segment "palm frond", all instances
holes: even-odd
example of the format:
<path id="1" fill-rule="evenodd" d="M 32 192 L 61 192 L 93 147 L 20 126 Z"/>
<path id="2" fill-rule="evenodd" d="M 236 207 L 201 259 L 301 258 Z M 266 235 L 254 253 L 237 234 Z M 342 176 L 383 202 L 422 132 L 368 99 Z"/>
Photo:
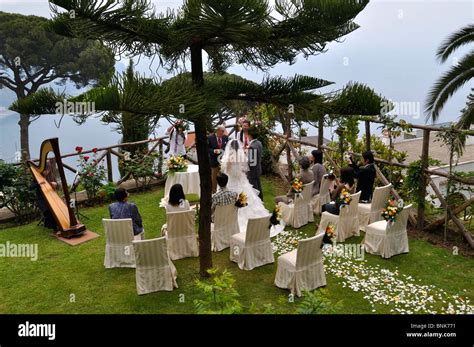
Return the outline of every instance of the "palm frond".
<path id="1" fill-rule="evenodd" d="M 468 81 L 474 77 L 474 51 L 472 51 L 462 59 L 458 64 L 454 66 L 444 74 L 442 75 L 431 89 L 426 102 L 425 112 L 427 121 L 430 120 L 434 123 L 438 120 L 440 112 L 448 99 Z"/>
<path id="2" fill-rule="evenodd" d="M 17 112 L 21 114 L 40 115 L 45 114 L 54 114 L 58 113 L 58 106 L 61 106 L 66 99 L 66 95 L 63 93 L 57 93 L 51 88 L 40 88 L 38 91 L 22 99 L 18 99 L 8 108 L 11 110 Z"/>
<path id="3" fill-rule="evenodd" d="M 451 54 L 457 49 L 461 47 L 470 43 L 474 42 L 474 24 L 470 24 L 462 28 L 458 31 L 449 36 L 439 47 L 436 54 L 441 63 L 444 63 Z"/>

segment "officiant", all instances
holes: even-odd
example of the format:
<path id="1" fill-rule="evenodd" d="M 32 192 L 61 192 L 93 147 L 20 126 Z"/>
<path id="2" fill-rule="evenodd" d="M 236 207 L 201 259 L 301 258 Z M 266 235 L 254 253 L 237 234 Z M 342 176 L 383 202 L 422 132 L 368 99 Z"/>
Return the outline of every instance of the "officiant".
<path id="1" fill-rule="evenodd" d="M 219 125 L 216 129 L 215 133 L 208 136 L 208 144 L 211 169 L 212 189 L 212 193 L 215 193 L 217 189 L 217 177 L 220 171 L 220 159 L 224 151 L 226 145 L 228 141 L 228 137 L 225 133 L 226 129 L 224 125 Z"/>

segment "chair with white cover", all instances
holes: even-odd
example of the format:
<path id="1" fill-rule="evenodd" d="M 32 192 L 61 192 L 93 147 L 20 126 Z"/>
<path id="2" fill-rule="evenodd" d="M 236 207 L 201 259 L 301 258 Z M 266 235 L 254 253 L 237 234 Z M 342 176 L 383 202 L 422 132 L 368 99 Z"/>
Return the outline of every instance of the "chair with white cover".
<path id="1" fill-rule="evenodd" d="M 330 186 L 331 181 L 328 179 L 328 175 L 324 175 L 321 181 L 320 185 L 320 189 L 319 193 L 312 197 L 313 212 L 318 215 L 320 215 L 322 211 L 321 210 L 323 205 L 330 202 L 331 201 L 329 188 Z"/>
<path id="2" fill-rule="evenodd" d="M 404 207 L 402 211 L 397 216 L 395 222 L 391 223 L 383 220 L 372 223 L 366 226 L 366 232 L 364 242 L 365 251 L 375 255 L 380 255 L 384 258 L 389 258 L 395 255 L 409 252 L 407 232 L 407 226 L 409 211 L 412 206 L 411 204 Z"/>
<path id="3" fill-rule="evenodd" d="M 105 268 L 116 268 L 118 267 L 135 268 L 135 258 L 132 243 L 133 239 L 134 239 L 132 219 L 102 219 L 105 232 L 105 236 L 106 242 L 104 264 Z"/>
<path id="4" fill-rule="evenodd" d="M 272 246 L 270 239 L 270 215 L 262 217 L 256 218 L 250 218 L 248 222 L 246 232 L 244 232 L 232 235 L 230 241 L 230 260 L 237 263 L 240 269 L 245 270 L 251 270 L 257 267 L 274 262 Z"/>
<path id="5" fill-rule="evenodd" d="M 312 198 L 312 192 L 313 182 L 309 182 L 311 183 L 304 184 L 302 192 L 300 196 L 295 196 L 292 203 L 286 204 L 283 202 L 279 202 L 278 204 L 281 210 L 282 218 L 285 225 L 290 225 L 295 228 L 299 228 L 309 223 L 314 221 L 313 209 L 311 200 Z"/>
<path id="6" fill-rule="evenodd" d="M 174 260 L 190 257 L 197 257 L 199 253 L 198 243 L 195 230 L 195 210 L 188 210 L 190 211 L 168 212 L 167 215 L 167 226 L 164 233 L 166 237 L 168 246 L 168 251 L 171 259 Z"/>
<path id="7" fill-rule="evenodd" d="M 282 255 L 278 259 L 278 264 L 275 279 L 275 285 L 280 288 L 288 289 L 299 297 L 302 295 L 303 290 L 311 291 L 316 288 L 321 287 L 326 285 L 326 280 L 323 262 L 323 254 L 321 246 L 324 232 L 310 238 L 299 241 L 297 249 Z"/>
<path id="8" fill-rule="evenodd" d="M 167 248 L 167 242 L 165 237 L 147 240 L 133 241 L 134 250 L 136 262 L 136 285 L 137 293 L 141 295 L 159 291 L 171 291 L 178 286 L 176 281 L 177 277 L 177 271 L 169 256 Z"/>
<path id="9" fill-rule="evenodd" d="M 238 209 L 233 203 L 228 205 L 220 206 L 216 206 L 214 214 L 214 222 L 211 226 L 211 237 L 212 251 L 220 251 L 229 247 L 230 245 L 230 238 L 231 236 L 240 232 L 238 221 Z"/>
<path id="10" fill-rule="evenodd" d="M 392 188 L 392 183 L 382 187 L 376 187 L 374 191 L 373 196 L 371 203 L 359 203 L 358 207 L 359 221 L 359 226 L 360 230 L 365 230 L 366 225 L 373 223 L 382 219 L 381 214 L 382 209 L 384 208 L 389 196 L 390 192 Z"/>
<path id="11" fill-rule="evenodd" d="M 326 232 L 322 227 L 330 222 L 334 224 L 336 239 L 337 242 L 344 242 L 347 238 L 360 235 L 359 231 L 359 227 L 358 216 L 357 210 L 361 192 L 351 195 L 352 199 L 348 206 L 340 206 L 340 215 L 335 215 L 330 213 L 326 211 L 322 213 L 321 220 L 318 228 L 318 232 Z"/>

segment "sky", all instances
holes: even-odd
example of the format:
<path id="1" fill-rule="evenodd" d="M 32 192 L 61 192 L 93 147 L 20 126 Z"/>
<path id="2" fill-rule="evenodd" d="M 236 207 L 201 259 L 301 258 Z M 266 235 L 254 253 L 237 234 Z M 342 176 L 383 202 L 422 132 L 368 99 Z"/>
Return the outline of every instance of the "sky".
<path id="1" fill-rule="evenodd" d="M 472 46 L 457 50 L 446 63 L 440 64 L 435 58 L 436 49 L 446 37 L 463 26 L 472 23 L 474 19 L 474 0 L 440 1 L 426 0 L 422 1 L 374 0 L 354 19 L 361 27 L 347 36 L 340 42 L 333 42 L 327 45 L 327 52 L 306 59 L 299 57 L 294 65 L 280 64 L 267 71 L 271 75 L 293 76 L 298 73 L 322 78 L 335 83 L 319 91 L 324 93 L 339 89 L 351 81 L 364 83 L 395 103 L 410 106 L 398 110 L 402 118 L 410 122 L 421 124 L 425 123 L 424 106 L 427 95 L 431 87 L 440 76 L 472 49 Z M 50 18 L 51 14 L 47 0 L 0 0 L 0 11 L 39 15 Z M 465 105 L 468 93 L 473 86 L 472 83 L 459 90 L 448 102 L 441 113 L 439 122 L 455 121 Z M 13 128 L 12 121 L 2 123 L 2 118 L 8 117 L 9 112 L 4 109 L 0 114 L 0 125 L 3 139 L 0 143 L 3 149 L 19 141 Z M 157 64 L 145 58 L 136 59 L 136 69 L 143 74 L 167 77 L 165 72 L 157 68 Z M 255 81 L 260 81 L 265 77 L 265 73 L 246 69 L 241 66 L 233 66 L 227 71 Z M 176 8 L 183 2 L 180 0 L 164 1 L 154 0 L 157 11 L 163 11 L 169 8 Z M 15 98 L 3 89 L 0 93 L 0 107 L 8 107 Z M 34 129 L 41 130 L 52 127 L 52 120 L 44 120 L 37 124 Z M 124 57 L 117 67 L 122 70 L 128 60 Z M 325 136 L 331 137 L 331 129 L 326 129 Z M 7 128 L 13 130 L 8 132 L 8 144 L 5 143 Z M 115 135 L 102 137 L 115 140 Z M 313 134 L 317 131 L 311 128 L 309 133 Z M 74 132 L 81 131 L 76 127 Z"/>

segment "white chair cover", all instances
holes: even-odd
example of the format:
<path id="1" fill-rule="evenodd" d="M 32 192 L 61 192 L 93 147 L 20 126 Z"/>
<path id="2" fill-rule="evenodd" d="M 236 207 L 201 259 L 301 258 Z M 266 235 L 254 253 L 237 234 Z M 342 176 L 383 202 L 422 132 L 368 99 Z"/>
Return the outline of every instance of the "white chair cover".
<path id="1" fill-rule="evenodd" d="M 136 263 L 136 283 L 137 293 L 140 295 L 158 291 L 171 291 L 178 286 L 176 281 L 177 277 L 177 272 L 175 267 L 169 257 L 167 247 L 166 237 L 156 238 L 156 239 L 133 241 Z"/>
<path id="2" fill-rule="evenodd" d="M 291 225 L 295 228 L 299 228 L 309 223 L 314 221 L 313 209 L 311 200 L 312 196 L 312 190 L 313 182 L 309 182 L 303 186 L 303 190 L 300 196 L 295 196 L 292 203 L 286 204 L 283 202 L 279 202 L 279 206 L 281 210 L 283 222 L 287 225 Z"/>
<path id="3" fill-rule="evenodd" d="M 325 175 L 324 175 L 322 181 L 321 179 L 320 188 L 320 193 L 312 197 L 313 212 L 318 215 L 322 214 L 321 213 L 321 210 L 323 205 L 330 202 L 331 201 L 329 188 L 330 186 L 330 182 L 331 182 L 327 177 L 329 176 Z"/>
<path id="4" fill-rule="evenodd" d="M 113 268 L 120 267 L 135 268 L 135 259 L 132 241 L 134 239 L 133 228 L 133 224 L 131 219 L 102 219 L 105 232 L 106 243 L 104 264 L 105 268 Z"/>
<path id="5" fill-rule="evenodd" d="M 238 208 L 233 204 L 229 205 L 221 206 L 216 206 L 214 214 L 214 222 L 211 226 L 211 233 L 212 251 L 220 251 L 229 247 L 230 245 L 230 238 L 231 236 L 240 232 L 238 221 Z"/>
<path id="6" fill-rule="evenodd" d="M 249 219 L 246 232 L 244 232 L 232 235 L 230 241 L 230 260 L 237 263 L 240 269 L 245 270 L 252 270 L 253 268 L 274 262 L 274 258 L 270 238 L 270 215 L 263 217 Z"/>
<path id="7" fill-rule="evenodd" d="M 310 291 L 316 288 L 326 285 L 326 280 L 323 262 L 323 255 L 321 245 L 324 234 L 324 232 L 310 238 L 299 241 L 297 251 L 296 249 L 279 257 L 275 281 L 275 285 L 280 288 L 288 289 L 299 297 L 304 289 Z"/>
<path id="8" fill-rule="evenodd" d="M 392 183 L 382 187 L 376 187 L 374 191 L 373 196 L 371 203 L 359 203 L 358 208 L 359 218 L 360 230 L 365 230 L 365 226 L 371 223 L 378 221 L 382 219 L 381 214 L 382 209 L 384 208 L 389 196 L 392 187 Z"/>
<path id="9" fill-rule="evenodd" d="M 190 257 L 197 257 L 199 254 L 198 242 L 196 237 L 195 226 L 195 211 L 193 210 L 186 211 L 172 212 L 167 213 L 167 226 L 165 230 L 165 234 L 167 241 L 169 254 L 171 259 L 174 260 Z"/>
<path id="10" fill-rule="evenodd" d="M 407 232 L 407 226 L 409 210 L 412 206 L 411 204 L 404 207 L 403 211 L 398 215 L 394 223 L 389 223 L 384 220 L 375 222 L 366 226 L 366 232 L 364 241 L 365 251 L 372 254 L 380 255 L 384 258 L 389 258 L 395 255 L 409 252 Z"/>
<path id="11" fill-rule="evenodd" d="M 359 236 L 359 228 L 358 215 L 357 210 L 361 192 L 352 195 L 352 200 L 348 206 L 340 207 L 340 215 L 335 215 L 328 212 L 323 212 L 320 223 L 318 228 L 318 232 L 325 232 L 325 227 L 323 230 L 323 226 L 327 226 L 330 221 L 334 224 L 337 242 L 344 242 L 348 238 L 354 236 Z"/>

